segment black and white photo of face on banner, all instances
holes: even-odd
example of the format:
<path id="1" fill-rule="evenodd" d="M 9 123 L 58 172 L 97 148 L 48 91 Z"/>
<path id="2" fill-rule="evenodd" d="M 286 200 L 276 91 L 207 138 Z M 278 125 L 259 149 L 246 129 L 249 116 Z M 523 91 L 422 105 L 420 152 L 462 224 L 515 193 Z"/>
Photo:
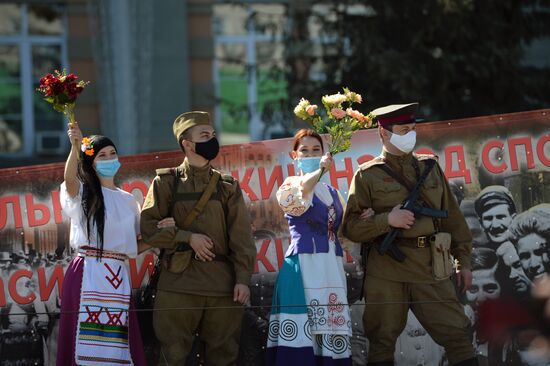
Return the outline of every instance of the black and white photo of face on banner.
<path id="1" fill-rule="evenodd" d="M 506 364 L 529 365 L 550 364 L 547 355 L 534 356 L 527 351 L 535 336 L 526 336 L 520 332 L 507 334 L 508 340 L 502 344 L 491 339 L 482 339 L 475 330 L 479 323 L 479 310 L 486 301 L 508 301 L 512 299 L 520 304 L 527 304 L 532 301 L 531 290 L 533 283 L 550 271 L 550 257 L 549 253 L 550 235 L 550 203 L 537 204 L 519 213 L 513 193 L 503 185 L 491 185 L 482 189 L 475 199 L 463 201 L 461 207 L 473 235 L 472 268 L 473 280 L 471 288 L 466 292 L 467 305 L 464 310 L 471 320 L 474 331 L 474 343 L 478 356 L 491 364 Z"/>

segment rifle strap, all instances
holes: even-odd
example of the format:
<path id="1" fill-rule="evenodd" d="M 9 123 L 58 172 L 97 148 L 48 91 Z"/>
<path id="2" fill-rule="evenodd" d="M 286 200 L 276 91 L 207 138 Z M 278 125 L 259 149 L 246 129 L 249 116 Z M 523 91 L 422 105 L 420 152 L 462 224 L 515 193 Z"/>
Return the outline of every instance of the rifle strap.
<path id="1" fill-rule="evenodd" d="M 392 167 L 390 163 L 381 165 L 375 165 L 392 177 L 403 186 L 411 193 L 418 185 L 419 189 L 423 185 L 425 180 L 435 165 L 436 161 L 432 159 L 426 160 L 426 165 L 423 171 L 415 185 L 404 177 L 396 172 Z M 433 204 L 431 200 L 425 193 L 422 189 L 420 195 L 425 204 L 430 208 L 437 209 Z M 433 220 L 436 230 L 439 231 L 439 220 L 434 218 Z"/>
<path id="2" fill-rule="evenodd" d="M 418 184 L 419 186 L 423 184 L 428 175 L 435 165 L 435 160 L 431 159 L 426 161 L 426 165 L 424 170 L 418 180 L 416 185 L 412 183 L 403 176 L 397 173 L 391 164 L 376 165 L 376 166 L 383 170 L 392 177 L 409 191 L 409 193 L 413 191 Z M 432 208 L 437 209 L 432 203 L 429 197 L 425 195 L 425 194 L 422 190 L 420 194 L 425 203 L 428 207 Z"/>

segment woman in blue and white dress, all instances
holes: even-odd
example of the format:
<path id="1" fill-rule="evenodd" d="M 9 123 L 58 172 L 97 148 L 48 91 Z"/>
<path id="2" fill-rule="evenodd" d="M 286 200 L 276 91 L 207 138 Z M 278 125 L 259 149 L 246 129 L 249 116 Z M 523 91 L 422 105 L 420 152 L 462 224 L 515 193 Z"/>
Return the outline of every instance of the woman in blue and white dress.
<path id="1" fill-rule="evenodd" d="M 343 250 L 338 237 L 338 230 L 342 220 L 344 203 L 338 191 L 333 187 L 323 182 L 318 182 L 321 175 L 321 167 L 328 171 L 333 163 L 330 154 L 323 155 L 324 151 L 322 138 L 311 129 L 302 129 L 295 134 L 292 155 L 297 164 L 299 175 L 288 177 L 277 192 L 277 199 L 289 223 L 291 243 L 286 253 L 284 262 L 278 276 L 273 296 L 272 309 L 269 322 L 269 332 L 267 348 L 267 365 L 351 365 L 351 353 L 350 338 L 352 331 L 346 288 L 346 276 L 343 265 Z"/>

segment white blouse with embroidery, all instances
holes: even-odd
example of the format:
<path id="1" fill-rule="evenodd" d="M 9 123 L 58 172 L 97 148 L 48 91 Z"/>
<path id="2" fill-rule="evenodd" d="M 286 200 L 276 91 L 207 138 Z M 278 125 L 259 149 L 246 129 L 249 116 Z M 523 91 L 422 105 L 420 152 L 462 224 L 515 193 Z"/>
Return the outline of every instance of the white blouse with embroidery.
<path id="1" fill-rule="evenodd" d="M 102 187 L 102 191 L 105 205 L 105 215 L 103 249 L 125 254 L 131 257 L 137 256 L 137 238 L 140 232 L 140 207 L 133 195 L 120 189 L 111 189 Z M 97 241 L 95 225 L 90 226 L 91 233 L 89 242 L 86 232 L 86 224 L 82 208 L 82 196 L 83 186 L 81 182 L 78 194 L 72 199 L 68 193 L 64 181 L 60 188 L 60 201 L 63 212 L 71 219 L 70 230 L 70 243 L 73 248 L 77 249 L 82 246 L 88 246 L 97 247 Z"/>
<path id="2" fill-rule="evenodd" d="M 333 204 L 333 199 L 326 183 L 320 182 L 316 184 L 314 189 L 313 194 L 304 195 L 303 188 L 303 184 L 311 175 L 317 173 L 309 173 L 303 176 L 288 176 L 279 188 L 276 194 L 277 199 L 280 206 L 285 213 L 294 216 L 300 216 L 308 210 L 312 203 L 313 195 L 316 195 L 325 205 L 329 206 Z M 346 203 L 338 191 L 338 195 L 343 208 Z"/>

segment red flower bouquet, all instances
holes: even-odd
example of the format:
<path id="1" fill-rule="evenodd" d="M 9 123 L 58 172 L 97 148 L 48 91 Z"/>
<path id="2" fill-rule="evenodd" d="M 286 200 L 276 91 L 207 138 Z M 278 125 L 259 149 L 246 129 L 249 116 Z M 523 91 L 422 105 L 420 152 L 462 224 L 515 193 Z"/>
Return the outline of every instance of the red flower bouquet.
<path id="1" fill-rule="evenodd" d="M 42 93 L 43 93 L 45 100 L 52 105 L 53 109 L 66 115 L 70 123 L 75 123 L 74 109 L 76 102 L 76 100 L 89 82 L 79 81 L 77 76 L 72 73 L 67 75 L 64 69 L 62 73 L 56 70 L 53 74 L 48 74 L 40 79 L 40 86 L 36 89 Z"/>

